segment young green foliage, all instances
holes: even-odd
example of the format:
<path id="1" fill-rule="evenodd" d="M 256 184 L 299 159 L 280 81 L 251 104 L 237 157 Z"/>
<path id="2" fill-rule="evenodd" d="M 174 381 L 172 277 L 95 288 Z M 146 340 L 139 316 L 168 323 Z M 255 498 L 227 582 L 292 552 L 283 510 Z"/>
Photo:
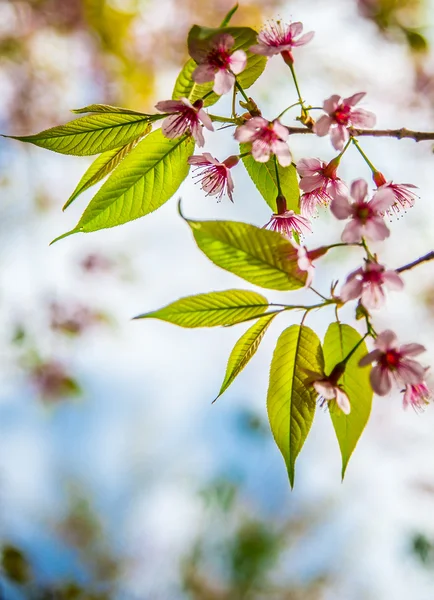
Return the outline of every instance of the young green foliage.
<path id="1" fill-rule="evenodd" d="M 89 204 L 76 227 L 62 237 L 78 232 L 90 232 L 123 224 L 153 212 L 171 198 L 188 174 L 189 168 L 187 160 L 194 150 L 194 139 L 184 137 L 172 140 L 163 136 L 161 130 L 156 130 L 139 143 L 124 159 L 108 180 L 103 185 Z"/>
<path id="2" fill-rule="evenodd" d="M 153 119 L 152 115 L 134 113 L 129 111 L 123 112 L 103 112 L 96 114 L 91 114 L 72 121 L 66 124 L 48 129 L 34 135 L 26 136 L 6 136 L 23 142 L 27 142 L 62 154 L 84 156 L 97 154 L 124 146 L 141 136 L 148 130 L 149 124 Z"/>
<path id="3" fill-rule="evenodd" d="M 259 318 L 257 322 L 245 332 L 242 336 L 236 343 L 230 355 L 227 366 L 225 376 L 218 395 L 215 399 L 216 400 L 222 395 L 255 354 L 271 322 L 277 313 L 272 313 Z"/>
<path id="4" fill-rule="evenodd" d="M 220 33 L 226 33 L 231 35 L 234 39 L 235 43 L 231 51 L 241 49 L 245 51 L 247 56 L 247 64 L 245 69 L 236 77 L 243 89 L 249 88 L 255 82 L 265 69 L 266 62 L 266 58 L 262 56 L 253 54 L 248 51 L 250 47 L 256 43 L 257 32 L 250 28 L 246 27 L 226 27 L 213 29 L 201 27 L 196 25 L 189 31 L 189 44 L 193 38 L 200 38 L 205 44 L 216 35 Z M 213 87 L 213 82 L 202 84 L 195 83 L 192 78 L 192 74 L 196 67 L 196 63 L 193 59 L 189 59 L 184 66 L 177 78 L 172 95 L 172 99 L 179 99 L 184 97 L 193 102 L 203 97 L 211 91 Z M 204 106 L 210 106 L 216 103 L 220 97 L 213 92 L 204 101 Z"/>
<path id="5" fill-rule="evenodd" d="M 359 361 L 368 352 L 364 341 L 357 349 L 348 361 L 343 375 L 339 382 L 348 396 L 351 406 L 351 412 L 347 415 L 338 410 L 331 410 L 330 415 L 338 441 L 342 457 L 342 479 L 344 476 L 349 460 L 369 418 L 372 403 L 373 391 L 369 381 L 370 368 L 357 366 Z M 339 323 L 331 323 L 326 333 L 323 346 L 325 365 L 325 373 L 329 374 L 335 365 L 345 359 L 360 341 L 362 337 L 355 329 L 348 325 Z"/>
<path id="6" fill-rule="evenodd" d="M 125 146 L 111 150 L 100 155 L 90 166 L 83 176 L 63 208 L 64 210 L 82 193 L 103 179 L 117 167 L 120 163 L 131 151 L 138 142 L 135 140 Z M 153 125 L 148 124 L 148 130 L 144 132 L 144 135 L 149 132 Z"/>
<path id="7" fill-rule="evenodd" d="M 195 221 L 185 219 L 191 228 L 197 245 L 214 264 L 248 281 L 261 287 L 283 291 L 299 289 L 305 285 L 306 273 L 300 270 L 297 265 L 296 254 L 291 243 L 278 233 L 244 223 L 229 221 Z"/>
<path id="8" fill-rule="evenodd" d="M 270 424 L 276 443 L 280 450 L 287 466 L 291 487 L 294 485 L 296 459 L 305 441 L 311 427 L 315 411 L 317 394 L 313 387 L 307 383 L 308 376 L 305 369 L 322 373 L 324 361 L 320 341 L 315 332 L 306 326 L 292 325 L 280 334 L 273 356 L 270 372 L 270 379 L 267 400 L 267 407 Z"/>
<path id="9" fill-rule="evenodd" d="M 266 163 L 257 162 L 250 153 L 242 158 L 243 163 L 248 173 L 258 190 L 272 210 L 274 214 L 277 210 L 276 203 L 276 199 L 279 193 L 277 183 L 275 164 L 274 156 Z M 278 164 L 277 166 L 282 194 L 285 196 L 288 210 L 294 210 L 297 214 L 299 211 L 299 199 L 300 195 L 297 174 L 294 166 L 284 167 Z M 242 154 L 250 151 L 250 144 L 240 144 L 240 153 Z"/>
<path id="10" fill-rule="evenodd" d="M 266 298 L 255 292 L 239 290 L 227 290 L 196 295 L 183 298 L 159 310 L 139 315 L 134 319 L 154 318 L 166 321 L 187 328 L 227 326 L 242 322 L 253 317 L 261 316 L 267 309 L 269 305 Z"/>

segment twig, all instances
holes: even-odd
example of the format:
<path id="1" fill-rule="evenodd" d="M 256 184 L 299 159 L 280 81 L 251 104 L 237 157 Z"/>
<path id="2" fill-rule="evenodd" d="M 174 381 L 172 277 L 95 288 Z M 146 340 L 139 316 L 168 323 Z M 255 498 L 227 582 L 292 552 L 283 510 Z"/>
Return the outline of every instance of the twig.
<path id="1" fill-rule="evenodd" d="M 434 132 L 422 132 L 405 129 L 407 128 L 378 130 L 364 129 L 348 128 L 348 131 L 351 136 L 391 137 L 398 139 L 402 139 L 407 138 L 412 139 L 417 142 L 422 141 L 434 141 Z M 312 129 L 305 127 L 287 127 L 290 134 L 313 134 Z"/>
<path id="2" fill-rule="evenodd" d="M 399 273 L 409 270 L 418 265 L 424 262 L 431 261 L 429 260 L 434 260 L 434 251 L 432 251 L 408 264 L 398 268 L 394 270 Z"/>

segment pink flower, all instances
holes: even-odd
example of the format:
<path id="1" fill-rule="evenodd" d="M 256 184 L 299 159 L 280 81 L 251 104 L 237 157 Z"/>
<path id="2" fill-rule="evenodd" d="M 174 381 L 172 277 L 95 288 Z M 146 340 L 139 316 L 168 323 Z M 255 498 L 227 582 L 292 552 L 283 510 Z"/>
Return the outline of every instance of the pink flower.
<path id="1" fill-rule="evenodd" d="M 340 363 L 335 366 L 329 376 L 327 376 L 323 373 L 317 373 L 307 369 L 303 369 L 308 375 L 306 382 L 310 384 L 315 390 L 318 393 L 320 406 L 323 407 L 326 401 L 331 409 L 333 405 L 336 406 L 345 414 L 349 414 L 351 410 L 350 402 L 348 396 L 338 382 L 344 371 L 345 367 L 342 363 Z"/>
<path id="2" fill-rule="evenodd" d="M 154 107 L 161 112 L 172 113 L 162 122 L 162 131 L 165 137 L 172 139 L 178 138 L 189 130 L 200 147 L 204 146 L 205 142 L 202 131 L 201 122 L 209 131 L 214 131 L 211 119 L 208 115 L 202 108 L 203 104 L 203 100 L 197 100 L 193 105 L 185 97 L 178 100 L 159 101 Z"/>
<path id="3" fill-rule="evenodd" d="M 351 197 L 355 200 L 351 204 L 347 198 L 340 197 L 333 200 L 330 208 L 335 217 L 341 220 L 351 218 L 351 220 L 345 227 L 341 238 L 343 242 L 350 243 L 360 242 L 363 237 L 367 237 L 373 241 L 378 241 L 386 239 L 390 234 L 389 230 L 385 224 L 383 218 L 382 213 L 392 205 L 393 199 L 390 194 L 382 194 L 377 197 L 373 197 L 370 201 L 366 201 L 368 189 L 367 183 L 363 179 L 358 179 L 351 184 Z"/>
<path id="4" fill-rule="evenodd" d="M 393 198 L 394 203 L 386 212 L 390 217 L 394 215 L 399 216 L 401 210 L 405 211 L 413 206 L 414 206 L 415 201 L 418 196 L 411 190 L 418 189 L 414 184 L 395 184 L 391 181 L 387 182 L 383 174 L 377 171 L 373 175 L 373 179 L 377 186 L 377 190 L 374 195 L 374 199 L 377 195 L 390 194 Z"/>
<path id="5" fill-rule="evenodd" d="M 268 162 L 271 154 L 275 154 L 280 165 L 284 167 L 289 166 L 292 161 L 291 153 L 286 143 L 289 133 L 287 128 L 280 123 L 278 119 L 271 122 L 262 117 L 253 117 L 244 124 L 236 128 L 234 138 L 241 143 L 252 143 L 252 155 L 255 160 L 259 162 Z"/>
<path id="6" fill-rule="evenodd" d="M 217 195 L 219 201 L 225 192 L 233 202 L 232 194 L 234 187 L 230 169 L 239 162 L 238 156 L 231 156 L 223 162 L 218 161 L 208 153 L 189 157 L 188 163 L 194 166 L 197 170 L 201 169 L 203 171 L 195 176 L 201 178 L 201 188 L 209 195 Z"/>
<path id="7" fill-rule="evenodd" d="M 303 27 L 302 22 L 295 22 L 291 24 L 284 24 L 280 21 L 275 21 L 271 20 L 266 24 L 258 35 L 258 44 L 251 47 L 250 52 L 270 57 L 280 53 L 291 53 L 293 47 L 301 46 L 308 43 L 314 37 L 314 32 L 310 32 L 302 35 Z"/>
<path id="8" fill-rule="evenodd" d="M 433 392 L 428 387 L 425 381 L 420 382 L 422 383 L 416 384 L 407 384 L 404 391 L 403 402 L 403 406 L 405 410 L 411 405 L 416 412 L 422 412 L 426 405 L 429 404 L 429 400 L 433 398 Z"/>
<path id="9" fill-rule="evenodd" d="M 307 250 L 306 246 L 298 245 L 295 241 L 291 240 L 292 245 L 293 245 L 297 252 L 297 264 L 298 268 L 302 271 L 307 272 L 307 277 L 305 287 L 309 287 L 312 283 L 314 272 L 315 267 L 313 263 L 314 260 L 322 256 L 327 253 L 328 247 L 321 247 L 311 251 Z"/>
<path id="10" fill-rule="evenodd" d="M 309 220 L 291 210 L 287 210 L 286 198 L 279 195 L 276 200 L 277 211 L 263 227 L 280 233 L 289 239 L 293 237 L 294 232 L 301 237 L 304 233 L 311 233 L 311 229 Z"/>
<path id="11" fill-rule="evenodd" d="M 333 198 L 348 197 L 348 190 L 346 184 L 337 177 L 337 169 L 339 162 L 334 159 L 328 164 L 316 158 L 308 158 L 302 159 L 297 163 L 297 172 L 301 178 L 300 183 L 300 188 L 304 193 L 300 199 L 300 205 L 301 213 L 307 217 L 313 217 L 317 212 L 317 206 L 327 206 Z"/>
<path id="12" fill-rule="evenodd" d="M 359 361 L 359 366 L 365 366 L 373 362 L 377 363 L 370 372 L 370 379 L 373 390 L 379 395 L 384 396 L 390 391 L 393 379 L 400 384 L 418 385 L 423 382 L 425 375 L 425 369 L 416 361 L 409 357 L 415 356 L 425 351 L 424 346 L 416 343 L 406 344 L 399 347 L 396 334 L 388 329 L 377 336 L 375 343 L 376 349 L 370 352 Z"/>
<path id="13" fill-rule="evenodd" d="M 342 150 L 349 137 L 348 127 L 365 127 L 369 128 L 374 126 L 376 122 L 376 116 L 371 112 L 361 109 L 355 109 L 354 107 L 365 95 L 364 91 L 344 99 L 337 95 L 333 95 L 324 101 L 323 108 L 327 115 L 323 115 L 314 126 L 314 132 L 319 136 L 325 136 L 330 132 L 331 141 L 336 150 Z"/>
<path id="14" fill-rule="evenodd" d="M 247 60 L 246 53 L 242 50 L 237 50 L 231 53 L 231 49 L 235 43 L 234 39 L 230 34 L 223 33 L 215 36 L 209 43 L 205 45 L 198 40 L 192 40 L 189 45 L 190 56 L 195 60 L 198 65 L 192 75 L 192 79 L 197 83 L 201 84 L 214 81 L 213 91 L 219 95 L 225 94 L 231 90 L 235 82 L 235 75 L 239 74 L 245 69 Z"/>
<path id="15" fill-rule="evenodd" d="M 340 297 L 344 302 L 361 297 L 361 301 L 364 306 L 369 309 L 374 309 L 379 308 L 385 303 L 385 295 L 383 285 L 393 290 L 400 290 L 404 287 L 404 282 L 397 272 L 392 270 L 386 271 L 384 266 L 372 261 L 367 261 L 364 268 L 360 268 L 351 273 L 347 278 L 346 283 L 342 286 Z"/>

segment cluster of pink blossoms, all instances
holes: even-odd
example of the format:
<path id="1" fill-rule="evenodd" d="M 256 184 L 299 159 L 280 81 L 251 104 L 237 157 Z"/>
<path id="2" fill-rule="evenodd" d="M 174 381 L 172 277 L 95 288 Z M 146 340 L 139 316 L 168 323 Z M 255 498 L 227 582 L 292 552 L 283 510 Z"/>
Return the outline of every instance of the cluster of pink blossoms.
<path id="1" fill-rule="evenodd" d="M 350 187 L 337 175 L 341 159 L 358 128 L 373 128 L 377 117 L 371 112 L 357 106 L 365 95 L 363 91 L 344 98 L 335 93 L 323 102 L 324 114 L 315 122 L 311 120 L 311 131 L 321 137 L 329 135 L 332 145 L 340 153 L 328 163 L 316 158 L 303 158 L 296 163 L 301 193 L 298 212 L 288 208 L 285 197 L 279 192 L 276 201 L 276 211 L 264 226 L 283 235 L 291 241 L 294 250 L 290 260 L 296 260 L 299 270 L 306 273 L 306 288 L 311 285 L 314 274 L 314 261 L 326 253 L 328 246 L 310 250 L 296 241 L 312 232 L 310 219 L 318 215 L 318 207 L 327 207 L 338 220 L 346 221 L 341 237 L 343 244 L 365 244 L 365 240 L 383 241 L 391 234 L 384 220 L 384 216 L 398 215 L 414 205 L 416 185 L 396 184 L 387 180 L 381 172 L 373 170 L 374 192 L 369 198 L 367 182 L 361 179 L 352 182 Z M 404 406 L 421 409 L 433 395 L 424 381 L 427 369 L 411 358 L 425 350 L 420 344 L 398 345 L 395 333 L 385 330 L 375 338 L 375 349 L 360 361 L 360 367 L 374 362 L 370 377 L 372 388 L 379 395 L 388 394 L 394 381 L 404 389 Z M 213 82 L 213 91 L 220 95 L 230 92 L 237 81 L 236 77 L 247 67 L 247 54 L 236 47 L 234 38 L 228 34 L 219 34 L 209 41 L 192 40 L 189 53 L 198 65 L 191 76 L 197 84 Z M 267 120 L 259 112 L 242 116 L 244 121 L 235 128 L 234 137 L 237 142 L 245 144 L 254 160 L 265 164 L 272 158 L 284 169 L 294 164 L 288 141 L 290 130 L 279 119 Z M 357 299 L 364 310 L 378 309 L 384 305 L 386 298 L 385 289 L 401 290 L 404 284 L 399 274 L 379 263 L 369 252 L 364 264 L 348 275 L 341 289 L 339 300 L 344 303 Z M 203 99 L 192 103 L 185 98 L 159 102 L 155 107 L 166 115 L 162 127 L 163 134 L 170 139 L 191 134 L 200 148 L 204 145 L 203 127 L 214 132 L 211 119 L 203 108 Z M 294 61 L 292 50 L 309 42 L 314 36 L 313 32 L 303 34 L 302 23 L 284 24 L 280 21 L 270 21 L 258 35 L 257 44 L 250 48 L 251 53 L 270 57 L 280 54 L 291 69 Z M 232 202 L 234 186 L 231 170 L 245 154 L 231 156 L 221 162 L 206 152 L 200 155 L 191 156 L 188 161 L 196 170 L 202 189 L 219 200 L 226 194 Z M 343 363 L 336 366 L 330 374 L 308 372 L 308 381 L 319 394 L 322 403 L 334 403 L 347 415 L 351 409 L 349 399 L 339 381 L 346 367 Z"/>

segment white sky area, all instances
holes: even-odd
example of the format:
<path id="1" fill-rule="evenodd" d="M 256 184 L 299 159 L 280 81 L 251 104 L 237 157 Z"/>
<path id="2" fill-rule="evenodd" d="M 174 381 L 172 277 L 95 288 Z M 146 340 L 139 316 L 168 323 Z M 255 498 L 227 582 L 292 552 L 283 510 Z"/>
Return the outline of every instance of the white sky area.
<path id="1" fill-rule="evenodd" d="M 257 288 L 214 266 L 197 248 L 187 226 L 178 215 L 175 202 L 180 195 L 187 217 L 241 220 L 261 225 L 269 219 L 269 210 L 240 164 L 234 171 L 235 203 L 207 198 L 189 178 L 175 197 L 152 215 L 121 227 L 68 238 L 49 248 L 49 240 L 74 227 L 92 193 L 86 193 L 64 214 L 60 210 L 89 161 L 56 155 L 37 148 L 25 148 L 3 141 L 2 160 L 10 161 L 11 190 L 2 200 L 0 275 L 0 294 L 4 325 L 17 314 L 33 319 L 35 332 L 43 331 L 39 310 L 46 296 L 80 299 L 115 314 L 117 329 L 86 335 L 78 342 L 60 344 L 56 351 L 77 373 L 86 393 L 82 401 L 64 403 L 47 412 L 11 368 L 11 357 L 1 357 L 6 367 L 0 390 L 0 497 L 4 534 L 21 543 L 35 544 L 45 525 L 61 515 L 66 480 L 78 477 L 90 489 L 117 545 L 134 559 L 123 590 L 142 598 L 183 598 L 181 592 L 169 593 L 178 580 L 179 561 L 202 527 L 202 505 L 196 491 L 216 475 L 243 473 L 245 499 L 253 514 L 276 520 L 315 512 L 317 523 L 279 566 L 283 577 L 305 580 L 316 574 L 329 573 L 334 582 L 325 599 L 366 600 L 433 599 L 434 571 L 422 569 L 409 551 L 410 536 L 417 531 L 434 538 L 433 496 L 420 486 L 434 486 L 434 406 L 421 415 L 403 411 L 399 394 L 374 399 L 371 419 L 351 460 L 343 485 L 340 480 L 340 455 L 328 414 L 318 410 L 311 433 L 298 460 L 295 490 L 291 493 L 283 460 L 270 435 L 256 446 L 234 427 L 234 418 L 246 408 L 266 419 L 266 395 L 269 365 L 278 334 L 301 316 L 290 313 L 274 321 L 254 359 L 215 405 L 210 404 L 221 384 L 230 350 L 247 327 L 188 330 L 153 320 L 131 322 L 132 316 L 161 307 L 179 297 L 213 290 Z M 315 107 L 332 93 L 368 92 L 362 105 L 378 115 L 378 128 L 405 127 L 433 130 L 434 120 L 427 104 L 412 95 L 413 72 L 405 48 L 382 40 L 373 25 L 357 16 L 354 2 L 298 0 L 279 10 L 282 19 L 300 20 L 317 35 L 309 45 L 295 50 L 296 65 L 303 96 Z M 434 220 L 432 185 L 434 160 L 429 142 L 361 139 L 363 149 L 389 180 L 419 185 L 421 198 L 407 215 L 390 223 L 392 238 L 374 248 L 388 267 L 403 265 L 432 249 Z M 406 286 L 404 293 L 390 293 L 387 307 L 374 314 L 376 330 L 394 328 L 403 343 L 418 341 L 429 349 L 422 361 L 434 364 L 433 324 L 416 294 L 433 279 L 432 262 L 404 275 Z M 250 91 L 269 119 L 297 100 L 286 65 L 276 56 L 263 76 Z M 139 278 L 130 284 L 108 276 L 79 276 L 74 264 L 89 251 L 128 255 Z M 46 41 L 45 51 L 69 55 L 71 87 L 65 100 L 65 121 L 68 108 L 105 100 L 94 96 L 92 84 L 79 76 L 82 57 L 56 39 Z M 362 262 L 361 252 L 335 252 L 317 264 L 315 287 L 326 294 L 331 279 L 342 279 Z M 328 159 L 335 155 L 328 138 L 302 136 L 289 140 L 295 159 L 312 156 Z M 324 212 L 314 223 L 314 234 L 305 240 L 308 247 L 338 240 L 343 225 Z M 33 208 L 33 183 L 36 176 L 49 187 L 59 209 L 42 218 Z M 206 131 L 207 150 L 222 160 L 237 150 L 228 130 L 212 134 Z M 371 175 L 355 149 L 350 149 L 343 162 L 341 176 L 348 180 Z M 307 291 L 287 294 L 265 290 L 263 294 L 273 302 L 314 302 L 315 296 Z M 322 337 L 333 316 L 332 310 L 309 316 L 307 323 Z M 158 86 L 161 99 L 169 98 L 174 80 L 165 73 Z M 152 2 L 154 19 L 165 18 L 164 1 Z M 355 303 L 341 313 L 352 325 Z M 211 112 L 227 110 L 230 101 L 222 101 Z"/>

